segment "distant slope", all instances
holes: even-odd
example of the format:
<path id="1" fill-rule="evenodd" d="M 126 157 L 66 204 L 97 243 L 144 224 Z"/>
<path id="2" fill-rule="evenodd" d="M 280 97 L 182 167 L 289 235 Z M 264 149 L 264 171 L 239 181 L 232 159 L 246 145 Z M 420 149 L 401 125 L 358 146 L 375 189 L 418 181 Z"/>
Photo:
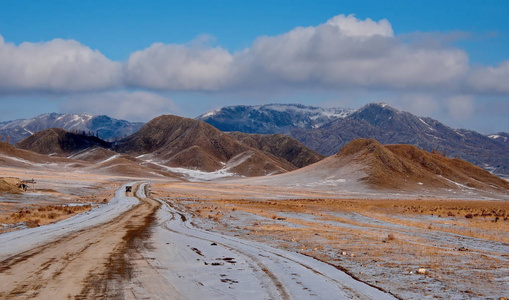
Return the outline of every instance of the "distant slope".
<path id="1" fill-rule="evenodd" d="M 263 106 L 255 107 L 237 106 L 220 109 L 198 117 L 222 130 L 235 130 L 250 133 L 280 133 L 293 137 L 311 149 L 328 156 L 338 152 L 344 146 L 351 141 L 360 138 L 373 138 L 384 144 L 406 144 L 413 145 L 428 151 L 435 149 L 443 152 L 449 157 L 460 157 L 474 164 L 498 174 L 509 174 L 509 146 L 507 134 L 503 133 L 495 135 L 485 136 L 474 131 L 461 129 L 453 129 L 431 118 L 419 117 L 407 112 L 401 111 L 382 103 L 371 103 L 355 111 L 346 110 L 332 118 L 326 119 L 321 122 L 313 123 L 308 120 L 317 117 L 312 115 L 303 118 L 298 114 L 292 113 L 292 107 L 279 106 L 280 112 L 276 110 L 264 110 Z M 295 124 L 308 124 L 302 127 Z"/>
<path id="2" fill-rule="evenodd" d="M 240 175 L 253 176 L 265 175 L 275 173 L 283 173 L 295 169 L 293 165 L 284 160 L 241 143 L 210 125 L 198 120 L 169 115 L 165 115 L 156 118 L 147 123 L 136 133 L 116 143 L 112 150 L 136 156 L 142 155 L 143 159 L 172 167 L 179 167 L 188 168 L 211 172 L 221 170 L 226 170 Z"/>
<path id="3" fill-rule="evenodd" d="M 34 166 L 41 166 L 39 167 L 47 166 L 47 164 L 72 164 L 77 162 L 66 158 L 51 156 L 46 155 L 37 153 L 27 150 L 17 148 L 7 143 L 0 142 L 0 165 L 4 166 L 24 168 L 28 169 Z"/>
<path id="4" fill-rule="evenodd" d="M 266 104 L 268 105 L 248 106 L 241 105 L 225 107 L 209 112 L 197 117 L 197 119 L 204 121 L 223 131 L 236 131 L 248 133 L 270 134 L 279 133 L 284 133 L 293 128 L 299 128 L 310 129 L 317 128 L 329 122 L 338 118 L 342 118 L 350 114 L 352 110 L 339 108 L 324 108 L 300 105 L 296 104 Z"/>
<path id="5" fill-rule="evenodd" d="M 358 161 L 363 161 L 366 166 L 366 171 L 368 175 L 364 180 L 374 186 L 396 188 L 417 188 L 420 184 L 433 187 L 456 188 L 461 187 L 483 189 L 494 189 L 504 192 L 509 192 L 509 182 L 494 175 L 461 159 L 453 159 L 447 158 L 440 154 L 436 154 L 421 150 L 411 145 L 388 145 L 384 146 L 372 139 L 358 139 L 343 147 L 336 156 L 341 157 L 349 156 Z"/>
<path id="6" fill-rule="evenodd" d="M 283 158 L 298 168 L 299 168 L 318 162 L 326 157 L 306 147 L 298 141 L 290 137 L 279 134 L 250 134 L 238 132 L 230 132 L 229 135 L 241 142 L 251 147 L 261 150 L 261 151 L 270 153 L 277 157 Z"/>
<path id="7" fill-rule="evenodd" d="M 36 133 L 16 144 L 16 147 L 41 154 L 45 154 L 68 155 L 82 150 L 87 148 L 96 147 L 109 147 L 110 144 L 96 137 L 72 133 L 59 128 L 51 128 Z"/>
<path id="8" fill-rule="evenodd" d="M 369 104 L 345 118 L 336 120 L 320 128 L 308 132 L 295 130 L 290 132 L 290 135 L 301 141 L 312 149 L 317 148 L 320 153 L 332 154 L 350 141 L 359 138 L 373 138 L 383 144 L 406 144 L 413 145 L 428 151 L 435 149 L 443 152 L 449 157 L 459 157 L 472 163 L 496 173 L 505 173 L 509 165 L 509 148 L 500 142 L 492 139 L 473 131 L 460 129 L 460 130 L 453 129 L 431 118 L 421 118 L 407 112 L 400 111 L 383 104 Z"/>
<path id="9" fill-rule="evenodd" d="M 116 138 L 122 138 L 136 132 L 144 123 L 130 122 L 123 120 L 114 119 L 104 115 L 76 114 L 68 114 L 50 113 L 37 116 L 33 118 L 4 122 L 0 123 L 0 134 L 5 138 L 10 135 L 12 145 L 16 143 L 36 132 L 51 128 L 61 128 L 73 132 L 84 133 L 91 133 L 104 140 L 113 140 Z"/>
<path id="10" fill-rule="evenodd" d="M 388 145 L 384 146 L 372 139 L 359 139 L 353 141 L 342 148 L 337 154 L 309 166 L 284 174 L 253 180 L 252 183 L 312 187 L 322 187 L 327 186 L 339 191 L 362 192 L 369 190 L 385 190 L 423 192 L 430 195 L 438 195 L 442 192 L 451 192 L 457 191 L 458 195 L 487 192 L 497 195 L 509 196 L 509 182 L 463 160 L 446 158 L 441 155 L 427 152 L 410 145 Z"/>

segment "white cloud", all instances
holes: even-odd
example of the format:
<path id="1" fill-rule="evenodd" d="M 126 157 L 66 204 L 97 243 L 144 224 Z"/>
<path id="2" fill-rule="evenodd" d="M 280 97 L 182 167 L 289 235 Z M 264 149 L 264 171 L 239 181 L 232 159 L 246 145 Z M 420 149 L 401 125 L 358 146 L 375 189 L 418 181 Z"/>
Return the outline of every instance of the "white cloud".
<path id="1" fill-rule="evenodd" d="M 233 54 L 220 47 L 215 48 L 199 45 L 165 45 L 160 43 L 154 44 L 150 47 L 132 54 L 126 64 L 125 69 L 128 85 L 152 89 L 184 90 L 255 89 L 286 86 L 342 88 L 391 89 L 408 89 L 436 87 L 442 87 L 453 84 L 468 70 L 468 58 L 465 52 L 458 49 L 434 47 L 421 47 L 403 43 L 395 37 L 390 23 L 386 20 L 374 21 L 370 19 L 360 20 L 351 15 L 339 15 L 318 26 L 298 27 L 286 33 L 275 36 L 264 36 L 257 39 L 249 49 Z"/>
<path id="2" fill-rule="evenodd" d="M 128 84 L 139 87 L 154 89 L 183 90 L 215 90 L 225 86 L 227 83 L 233 61 L 232 55 L 227 51 L 219 47 L 214 48 L 198 45 L 165 45 L 157 42 L 146 49 L 132 53 L 129 58 L 125 66 L 125 70 Z"/>
<path id="3" fill-rule="evenodd" d="M 245 75 L 246 81 L 267 84 L 271 82 L 339 88 L 394 89 L 414 89 L 434 87 L 444 87 L 453 84 L 463 76 L 468 69 L 468 57 L 464 51 L 457 49 L 419 47 L 404 43 L 394 37 L 390 23 L 386 20 L 375 22 L 369 19 L 363 21 L 351 16 L 340 15 L 333 18 L 324 24 L 313 27 L 299 27 L 281 35 L 269 37 L 262 37 L 256 40 L 251 48 L 237 55 L 237 65 Z"/>
<path id="4" fill-rule="evenodd" d="M 473 115 L 474 109 L 474 101 L 473 97 L 469 96 L 465 96 L 456 96 L 445 99 L 446 104 L 448 109 L 448 113 L 450 117 L 451 117 L 455 120 L 462 120 L 467 119 Z"/>
<path id="5" fill-rule="evenodd" d="M 147 121 L 155 117 L 163 114 L 176 113 L 176 107 L 174 103 L 171 99 L 152 93 L 140 91 L 131 92 L 122 91 L 118 92 L 111 92 L 99 93 L 81 94 L 72 96 L 61 105 L 61 110 L 67 112 L 98 114 L 105 114 L 111 117 L 133 121 Z"/>
<path id="6" fill-rule="evenodd" d="M 259 37 L 245 50 L 234 53 L 218 46 L 210 46 L 211 36 L 202 36 L 187 44 L 168 44 L 156 43 L 147 48 L 133 52 L 124 63 L 111 61 L 99 52 L 72 40 L 56 39 L 48 42 L 15 44 L 5 42 L 0 35 L 0 93 L 56 92 L 60 93 L 91 92 L 128 87 L 136 89 L 180 91 L 233 91 L 246 94 L 263 91 L 285 92 L 289 89 L 300 91 L 304 90 L 353 91 L 444 94 L 509 94 L 509 60 L 496 67 L 483 67 L 471 68 L 466 51 L 451 46 L 443 39 L 452 39 L 460 33 L 447 38 L 438 34 L 419 33 L 411 36 L 396 36 L 388 20 L 357 19 L 354 15 L 338 15 L 317 26 L 297 27 L 281 35 Z"/>
<path id="7" fill-rule="evenodd" d="M 419 116 L 428 116 L 432 115 L 441 109 L 438 102 L 433 96 L 426 94 L 405 94 L 395 101 L 395 105 L 400 108 L 404 110 L 412 113 Z"/>
<path id="8" fill-rule="evenodd" d="M 506 60 L 496 67 L 479 67 L 474 69 L 470 75 L 468 79 L 468 84 L 474 91 L 479 92 L 496 94 L 498 93 L 505 94 L 509 94 L 509 60 Z"/>
<path id="9" fill-rule="evenodd" d="M 368 37 L 372 36 L 377 35 L 388 37 L 393 37 L 394 35 L 391 24 L 389 23 L 387 19 L 383 19 L 377 22 L 370 19 L 369 18 L 363 21 L 356 19 L 354 15 L 338 15 L 328 20 L 326 24 L 339 28 L 343 36 L 362 37 Z"/>
<path id="10" fill-rule="evenodd" d="M 47 92 L 76 92 L 107 89 L 117 85 L 121 82 L 121 64 L 110 60 L 99 52 L 72 40 L 55 39 L 49 42 L 37 43 L 25 42 L 17 46 L 11 43 L 6 43 L 0 35 L 0 92 L 40 91 Z"/>

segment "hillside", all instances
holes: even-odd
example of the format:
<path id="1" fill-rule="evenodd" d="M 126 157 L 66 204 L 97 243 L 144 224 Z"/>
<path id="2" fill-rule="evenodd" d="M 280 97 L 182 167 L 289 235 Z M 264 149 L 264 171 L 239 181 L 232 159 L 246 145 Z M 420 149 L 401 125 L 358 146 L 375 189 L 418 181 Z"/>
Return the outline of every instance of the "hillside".
<path id="1" fill-rule="evenodd" d="M 90 147 L 109 147 L 110 144 L 96 137 L 72 133 L 59 128 L 51 128 L 36 133 L 16 144 L 16 147 L 42 154 L 68 155 Z"/>
<path id="2" fill-rule="evenodd" d="M 229 135 L 241 142 L 249 146 L 284 159 L 294 165 L 295 167 L 299 168 L 318 162 L 326 157 L 306 147 L 298 141 L 290 137 L 280 134 L 248 134 L 240 132 L 230 132 Z"/>
<path id="3" fill-rule="evenodd" d="M 328 123 L 333 120 L 344 117 L 350 114 L 352 110 L 340 108 L 324 108 L 294 104 L 267 104 L 265 105 L 249 106 L 241 105 L 224 107 L 204 114 L 197 117 L 197 119 L 204 121 L 223 131 L 236 131 L 248 133 L 270 134 L 283 133 L 287 133 L 290 129 L 295 128 L 313 129 Z"/>
<path id="4" fill-rule="evenodd" d="M 136 133 L 116 143 L 113 148 L 116 152 L 125 153 L 135 156 L 140 156 L 147 161 L 151 161 L 171 167 L 177 167 L 193 169 L 210 172 L 224 170 L 241 175 L 250 176 L 255 176 L 286 172 L 295 169 L 293 165 L 284 160 L 239 142 L 233 138 L 210 125 L 198 120 L 169 115 L 165 115 L 156 118 L 147 123 Z"/>
<path id="5" fill-rule="evenodd" d="M 28 168 L 34 165 L 41 165 L 49 163 L 68 163 L 73 161 L 64 158 L 45 155 L 22 149 L 17 148 L 7 143 L 0 142 L 0 163 L 4 166 L 19 167 L 24 168 Z"/>
<path id="6" fill-rule="evenodd" d="M 247 180 L 251 184 L 256 184 L 316 188 L 336 191 L 342 193 L 366 193 L 385 190 L 415 192 L 442 197 L 446 194 L 471 195 L 477 195 L 481 193 L 488 193 L 492 195 L 509 195 L 509 182 L 463 160 L 447 158 L 440 154 L 427 152 L 410 145 L 383 145 L 372 139 L 359 139 L 351 142 L 345 146 L 336 154 L 314 164 L 285 174 Z"/>
<path id="7" fill-rule="evenodd" d="M 375 187 L 400 188 L 416 188 L 420 186 L 450 188 L 459 188 L 494 189 L 504 192 L 509 192 L 509 182 L 494 175 L 461 159 L 450 159 L 440 154 L 427 152 L 410 145 L 388 145 L 384 146 L 372 139 L 358 139 L 346 145 L 336 156 L 340 158 L 349 158 L 364 164 L 367 175 L 363 180 Z"/>
<path id="8" fill-rule="evenodd" d="M 138 122 L 130 122 L 123 120 L 114 119 L 104 115 L 76 114 L 69 114 L 49 113 L 37 116 L 29 119 L 25 119 L 3 122 L 0 123 L 0 133 L 5 139 L 8 135 L 12 144 L 14 144 L 37 132 L 52 128 L 60 128 L 68 131 L 95 135 L 104 140 L 113 140 L 116 138 L 121 138 L 129 135 L 137 131 L 143 124 Z"/>

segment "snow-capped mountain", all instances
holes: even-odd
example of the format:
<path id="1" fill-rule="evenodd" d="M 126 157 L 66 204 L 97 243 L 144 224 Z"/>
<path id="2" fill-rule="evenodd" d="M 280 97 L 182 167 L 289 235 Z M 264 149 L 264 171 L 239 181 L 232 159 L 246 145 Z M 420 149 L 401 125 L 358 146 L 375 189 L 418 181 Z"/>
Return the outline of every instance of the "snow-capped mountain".
<path id="1" fill-rule="evenodd" d="M 459 157 L 484 168 L 499 174 L 509 174 L 509 146 L 503 134 L 492 135 L 489 137 L 470 130 L 451 128 L 431 118 L 416 116 L 410 113 L 398 110 L 383 103 L 371 103 L 357 110 L 341 109 L 336 110 L 332 113 L 324 109 L 297 105 L 237 106 L 226 107 L 203 115 L 198 118 L 224 131 L 238 131 L 250 133 L 281 133 L 295 138 L 311 149 L 325 155 L 332 155 L 336 153 L 345 145 L 354 139 L 365 138 L 373 138 L 384 144 L 410 144 L 428 151 L 435 149 L 444 153 L 449 157 Z"/>
<path id="2" fill-rule="evenodd" d="M 5 141 L 9 136 L 10 143 L 14 144 L 35 133 L 50 128 L 61 128 L 70 131 L 90 133 L 96 135 L 100 138 L 106 140 L 112 140 L 116 138 L 122 138 L 135 132 L 144 124 L 130 122 L 123 120 L 114 119 L 104 115 L 76 114 L 70 114 L 48 113 L 29 119 L 21 119 L 13 121 L 9 121 L 0 123 L 0 133 Z"/>
<path id="3" fill-rule="evenodd" d="M 313 129 L 318 128 L 336 119 L 345 117 L 352 113 L 354 110 L 339 108 L 324 108 L 300 105 L 298 104 L 266 104 L 268 105 L 246 106 L 230 106 L 211 111 L 197 117 L 197 119 L 208 123 L 223 131 L 238 131 L 248 133 L 259 133 L 263 134 L 274 133 L 284 133 L 293 128 Z"/>

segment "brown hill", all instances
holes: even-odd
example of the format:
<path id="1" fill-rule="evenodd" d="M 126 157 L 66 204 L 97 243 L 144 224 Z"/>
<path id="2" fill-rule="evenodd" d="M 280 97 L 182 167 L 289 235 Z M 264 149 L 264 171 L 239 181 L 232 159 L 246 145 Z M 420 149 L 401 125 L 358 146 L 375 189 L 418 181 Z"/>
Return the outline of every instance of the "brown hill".
<path id="1" fill-rule="evenodd" d="M 198 169 L 204 171 L 215 171 L 223 169 L 242 175 L 255 176 L 277 173 L 283 173 L 295 169 L 295 166 L 284 160 L 251 147 L 240 142 L 210 125 L 197 120 L 170 115 L 164 115 L 154 119 L 146 124 L 136 133 L 119 141 L 112 149 L 116 151 L 136 156 L 143 155 L 143 160 L 152 161 L 172 167 L 180 167 Z"/>
<path id="2" fill-rule="evenodd" d="M 90 168 L 96 172 L 110 175 L 143 178 L 159 178 L 163 177 L 167 179 L 172 178 L 176 179 L 179 177 L 172 173 L 162 170 L 156 166 L 151 165 L 147 165 L 142 161 L 125 154 L 121 155 L 117 154 L 113 156 L 95 164 Z"/>
<path id="3" fill-rule="evenodd" d="M 76 153 L 72 154 L 69 158 L 79 160 L 96 163 L 99 162 L 106 160 L 114 156 L 119 154 L 111 150 L 99 147 L 91 147 L 93 148 L 88 148 Z"/>
<path id="4" fill-rule="evenodd" d="M 377 187 L 400 188 L 410 188 L 420 185 L 449 188 L 458 188 L 497 189 L 505 192 L 509 191 L 509 182 L 467 162 L 460 159 L 451 159 L 439 154 L 427 152 L 410 145 L 388 145 L 384 146 L 372 139 L 359 139 L 353 141 L 344 147 L 335 156 L 339 158 L 349 158 L 354 161 L 363 163 L 368 176 L 362 179 L 370 184 Z"/>
<path id="5" fill-rule="evenodd" d="M 72 161 L 65 158 L 57 157 L 51 157 L 46 155 L 42 155 L 34 152 L 17 148 L 7 143 L 0 142 L 0 162 L 2 166 L 21 167 L 25 168 L 36 165 L 40 165 L 50 163 L 67 163 Z"/>
<path id="6" fill-rule="evenodd" d="M 97 146 L 102 147 L 109 147 L 110 144 L 96 137 L 72 133 L 59 128 L 52 128 L 46 130 L 40 131 L 28 137 L 16 144 L 16 147 L 42 154 L 66 155 L 77 152 L 84 149 Z"/>
<path id="7" fill-rule="evenodd" d="M 331 190 L 348 193 L 352 192 L 356 194 L 374 191 L 392 190 L 423 193 L 438 196 L 448 194 L 457 196 L 462 195 L 478 195 L 487 191 L 492 195 L 500 195 L 509 196 L 509 182 L 463 160 L 447 158 L 440 154 L 427 152 L 410 145 L 388 145 L 384 146 L 372 139 L 359 139 L 351 142 L 342 148 L 340 152 L 319 162 L 286 174 L 251 180 L 248 183 L 255 184 L 297 186 L 314 188 L 319 187 L 323 190 Z"/>
<path id="8" fill-rule="evenodd" d="M 284 159 L 298 168 L 299 168 L 318 162 L 326 157 L 306 147 L 298 141 L 290 137 L 280 134 L 251 134 L 239 132 L 230 132 L 228 134 L 237 140 L 251 147 Z"/>

